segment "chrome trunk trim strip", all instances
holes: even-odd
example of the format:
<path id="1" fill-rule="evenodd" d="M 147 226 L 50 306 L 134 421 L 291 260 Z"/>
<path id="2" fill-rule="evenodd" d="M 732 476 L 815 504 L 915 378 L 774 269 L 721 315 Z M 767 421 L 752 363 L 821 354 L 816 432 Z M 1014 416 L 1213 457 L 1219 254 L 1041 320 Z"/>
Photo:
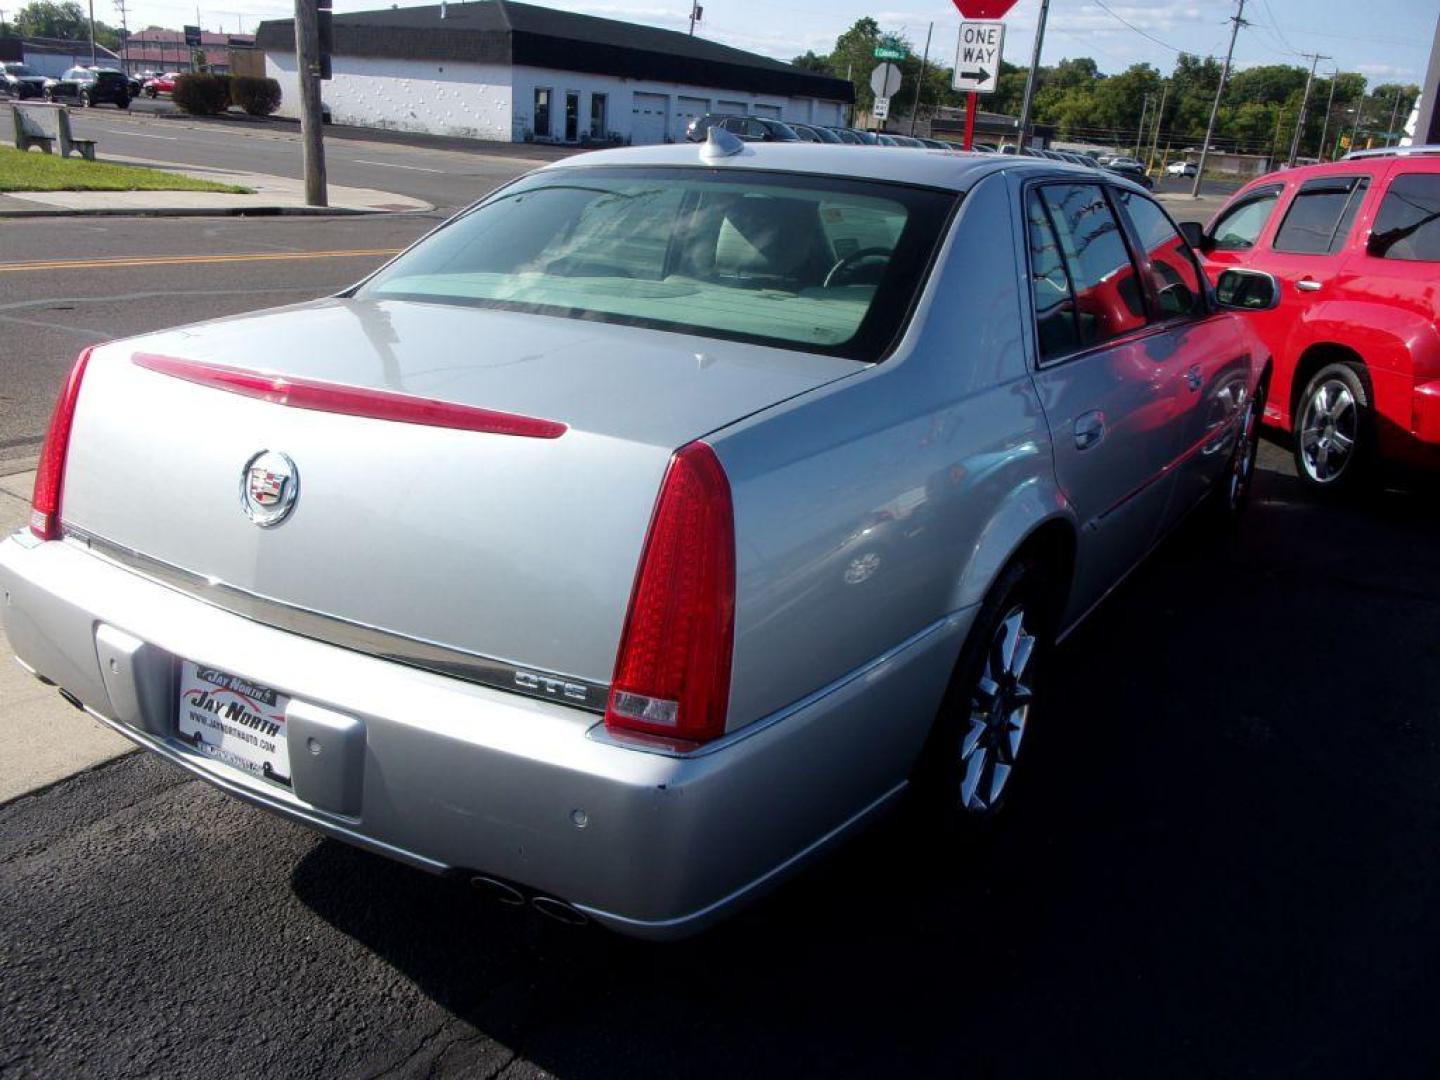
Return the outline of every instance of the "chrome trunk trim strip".
<path id="1" fill-rule="evenodd" d="M 511 662 L 404 635 L 276 600 L 184 569 L 68 525 L 64 529 L 65 541 L 77 544 L 121 568 L 196 599 L 264 625 L 382 659 L 485 686 L 603 714 L 608 698 L 609 686 L 557 672 L 519 666 Z"/>

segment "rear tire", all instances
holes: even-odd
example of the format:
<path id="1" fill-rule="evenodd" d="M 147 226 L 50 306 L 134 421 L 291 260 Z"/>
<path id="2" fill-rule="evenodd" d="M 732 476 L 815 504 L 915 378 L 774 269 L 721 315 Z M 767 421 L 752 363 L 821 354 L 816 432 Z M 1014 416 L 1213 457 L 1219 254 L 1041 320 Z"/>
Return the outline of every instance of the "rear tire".
<path id="1" fill-rule="evenodd" d="M 915 776 L 917 799 L 925 819 L 943 831 L 994 818 L 1011 792 L 1013 772 L 1042 695 L 1039 686 L 1052 649 L 1057 607 L 1051 576 L 1037 559 L 1021 556 L 1003 571 L 978 613 L 959 658 Z"/>
<path id="2" fill-rule="evenodd" d="M 1361 373 L 1353 363 L 1329 364 L 1314 375 L 1300 397 L 1294 422 L 1294 455 L 1296 470 L 1301 481 L 1312 490 L 1332 495 L 1352 491 L 1365 480 L 1373 459 L 1375 444 L 1375 424 L 1370 394 Z"/>

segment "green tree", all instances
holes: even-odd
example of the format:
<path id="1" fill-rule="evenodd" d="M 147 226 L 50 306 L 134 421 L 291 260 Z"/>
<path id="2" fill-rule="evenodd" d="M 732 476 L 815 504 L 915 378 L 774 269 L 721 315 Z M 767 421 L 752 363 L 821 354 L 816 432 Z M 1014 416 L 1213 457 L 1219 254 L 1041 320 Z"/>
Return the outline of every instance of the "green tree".
<path id="1" fill-rule="evenodd" d="M 17 10 L 13 18 L 14 33 L 23 37 L 47 37 L 70 41 L 90 41 L 90 24 L 86 11 L 74 0 L 57 3 L 52 0 L 32 0 L 32 2 Z M 120 33 L 97 19 L 95 23 L 96 44 L 112 49 L 120 45 Z"/>
<path id="2" fill-rule="evenodd" d="M 869 111 L 873 103 L 874 95 L 869 84 L 869 76 L 877 62 L 872 55 L 880 36 L 879 24 L 871 17 L 862 17 L 837 39 L 836 45 L 829 58 L 830 71 L 839 78 L 849 78 L 855 86 L 856 111 Z"/>
<path id="3" fill-rule="evenodd" d="M 791 64 L 801 70 L 827 75 L 832 73 L 830 65 L 829 57 L 816 55 L 812 50 L 807 50 L 806 54 L 792 58 Z"/>

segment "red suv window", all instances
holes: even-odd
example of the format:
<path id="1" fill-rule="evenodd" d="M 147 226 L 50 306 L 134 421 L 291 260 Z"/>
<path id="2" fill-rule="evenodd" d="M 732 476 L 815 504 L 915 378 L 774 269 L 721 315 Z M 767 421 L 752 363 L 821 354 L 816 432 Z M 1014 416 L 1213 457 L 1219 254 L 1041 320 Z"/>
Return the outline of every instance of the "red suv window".
<path id="1" fill-rule="evenodd" d="M 1342 248 L 1349 230 L 1368 188 L 1369 178 L 1365 176 L 1340 175 L 1307 181 L 1296 194 L 1272 244 L 1274 251 L 1307 254 L 1330 254 Z"/>
<path id="2" fill-rule="evenodd" d="M 1421 261 L 1440 261 L 1440 173 L 1424 174 L 1402 174 L 1395 177 L 1380 206 L 1370 235 L 1369 254 L 1386 259 Z"/>

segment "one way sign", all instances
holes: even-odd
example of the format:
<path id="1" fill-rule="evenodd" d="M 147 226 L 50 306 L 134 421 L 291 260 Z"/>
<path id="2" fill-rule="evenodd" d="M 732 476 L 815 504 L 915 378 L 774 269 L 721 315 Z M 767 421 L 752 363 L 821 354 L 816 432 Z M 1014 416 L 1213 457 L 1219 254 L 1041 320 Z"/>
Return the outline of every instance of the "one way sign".
<path id="1" fill-rule="evenodd" d="M 952 85 L 956 90 L 991 94 L 996 89 L 1002 56 L 1005 25 L 1002 21 L 965 21 L 961 25 Z"/>

